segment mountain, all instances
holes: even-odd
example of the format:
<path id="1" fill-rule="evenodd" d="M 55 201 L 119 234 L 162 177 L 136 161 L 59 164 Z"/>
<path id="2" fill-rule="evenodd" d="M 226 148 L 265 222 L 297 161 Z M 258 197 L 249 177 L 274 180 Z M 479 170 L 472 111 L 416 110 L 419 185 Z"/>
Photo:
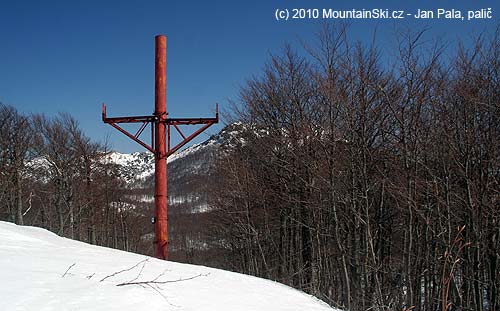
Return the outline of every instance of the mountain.
<path id="1" fill-rule="evenodd" d="M 245 126 L 241 123 L 235 123 L 225 126 L 221 131 L 204 142 L 193 145 L 172 155 L 168 159 L 168 181 L 169 205 L 173 208 L 183 205 L 182 213 L 202 212 L 207 210 L 207 202 L 205 186 L 209 179 L 210 171 L 214 164 L 217 153 L 226 148 L 230 148 L 244 142 L 240 135 Z M 154 155 L 149 152 L 135 152 L 130 154 L 115 152 L 110 152 L 104 160 L 117 165 L 121 176 L 126 181 L 129 188 L 134 189 L 141 189 L 150 194 L 148 198 L 146 194 L 142 201 L 146 199 L 152 200 L 154 191 Z"/>
<path id="2" fill-rule="evenodd" d="M 274 311 L 297 310 L 319 311 L 332 310 L 328 305 L 309 295 L 281 284 L 258 278 L 211 268 L 165 261 L 140 255 L 92 245 L 60 237 L 44 229 L 33 227 L 18 226 L 12 223 L 0 222 L 0 267 L 1 291 L 0 310 L 18 310 L 118 310 L 122 311 L 133 310 L 215 310 L 219 311 L 232 310 L 270 310 Z"/>

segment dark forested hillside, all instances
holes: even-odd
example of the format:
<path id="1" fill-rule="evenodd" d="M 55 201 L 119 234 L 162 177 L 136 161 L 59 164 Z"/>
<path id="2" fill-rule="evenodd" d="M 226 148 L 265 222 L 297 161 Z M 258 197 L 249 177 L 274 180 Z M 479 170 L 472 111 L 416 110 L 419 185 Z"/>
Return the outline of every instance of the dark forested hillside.
<path id="1" fill-rule="evenodd" d="M 224 265 L 238 271 L 269 278 L 303 289 L 337 306 L 352 310 L 498 310 L 500 306 L 500 203 L 499 199 L 500 83 L 500 40 L 498 33 L 481 36 L 468 48 L 460 45 L 454 50 L 424 38 L 426 33 L 409 33 L 400 37 L 392 55 L 382 55 L 376 45 L 366 46 L 349 42 L 345 29 L 326 28 L 312 46 L 305 46 L 309 54 L 301 55 L 288 46 L 282 54 L 273 56 L 262 74 L 252 79 L 242 88 L 237 115 L 247 125 L 246 144 L 220 157 L 210 203 L 217 211 L 214 233 L 226 260 Z"/>

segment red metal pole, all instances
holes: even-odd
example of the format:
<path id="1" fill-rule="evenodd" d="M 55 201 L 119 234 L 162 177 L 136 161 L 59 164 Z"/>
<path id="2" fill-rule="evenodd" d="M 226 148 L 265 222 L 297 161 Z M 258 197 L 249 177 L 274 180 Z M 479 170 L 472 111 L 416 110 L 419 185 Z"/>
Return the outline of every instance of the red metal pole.
<path id="1" fill-rule="evenodd" d="M 166 140 L 167 115 L 166 108 L 166 36 L 162 35 L 155 36 L 155 112 L 154 114 L 157 119 L 155 123 L 155 234 L 156 238 L 155 240 L 156 246 L 155 257 L 162 259 L 168 259 L 168 229 L 167 225 L 168 221 L 167 210 L 167 163 Z"/>
<path id="2" fill-rule="evenodd" d="M 155 154 L 155 257 L 166 260 L 168 256 L 168 218 L 167 207 L 168 203 L 167 182 L 167 157 L 182 147 L 210 126 L 218 122 L 219 118 L 218 109 L 216 105 L 216 114 L 215 118 L 168 118 L 166 106 L 166 36 L 162 35 L 155 36 L 155 111 L 153 115 L 145 116 L 115 117 L 108 118 L 106 114 L 106 108 L 104 104 L 102 108 L 102 120 L 111 125 L 127 136 Z M 151 129 L 152 142 L 153 146 L 150 146 L 140 139 L 138 139 L 148 122 L 154 124 Z M 187 137 L 179 129 L 178 125 L 194 125 L 197 124 L 204 124 L 204 126 Z M 171 148 L 170 143 L 170 125 L 174 126 L 181 136 L 184 139 L 175 146 Z M 121 123 L 139 123 L 143 123 L 134 136 L 117 124 Z"/>

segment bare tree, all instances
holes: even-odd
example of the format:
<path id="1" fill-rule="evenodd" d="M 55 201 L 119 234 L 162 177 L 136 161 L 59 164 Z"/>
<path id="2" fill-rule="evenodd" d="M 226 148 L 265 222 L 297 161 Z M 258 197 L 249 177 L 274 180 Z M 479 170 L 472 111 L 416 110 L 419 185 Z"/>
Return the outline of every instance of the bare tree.
<path id="1" fill-rule="evenodd" d="M 23 177 L 25 173 L 25 165 L 30 150 L 31 128 L 27 118 L 17 112 L 15 108 L 0 104 L 0 168 L 2 172 L 2 177 L 1 184 L 3 188 L 2 192 L 6 199 L 9 219 L 13 220 L 18 224 L 23 224 L 24 211 L 23 206 L 28 194 L 24 192 Z"/>
<path id="2" fill-rule="evenodd" d="M 243 144 L 228 148 L 219 160 L 211 204 L 221 212 L 214 219 L 214 240 L 230 259 L 227 265 L 239 271 L 275 279 L 315 294 L 333 305 L 355 310 L 444 310 L 452 307 L 475 310 L 496 310 L 499 305 L 498 158 L 499 124 L 499 34 L 479 38 L 472 49 L 458 48 L 455 59 L 445 58 L 442 45 L 425 40 L 425 31 L 403 33 L 398 43 L 396 61 L 387 66 L 375 44 L 366 46 L 348 41 L 348 28 L 327 27 L 320 34 L 317 46 L 305 46 L 311 58 L 302 58 L 288 46 L 281 56 L 273 56 L 261 76 L 250 80 L 242 90 L 237 114 L 241 121 Z M 455 228 L 461 228 L 458 239 Z"/>

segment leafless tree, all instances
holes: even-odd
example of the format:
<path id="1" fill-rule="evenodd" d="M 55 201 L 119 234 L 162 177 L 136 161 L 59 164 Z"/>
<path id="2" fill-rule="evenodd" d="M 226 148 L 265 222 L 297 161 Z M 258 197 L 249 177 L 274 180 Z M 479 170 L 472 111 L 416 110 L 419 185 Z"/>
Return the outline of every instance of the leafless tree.
<path id="1" fill-rule="evenodd" d="M 20 114 L 13 107 L 0 104 L 0 161 L 1 179 L 0 184 L 2 193 L 1 197 L 5 200 L 1 200 L 7 210 L 8 218 L 21 225 L 24 223 L 23 218 L 25 212 L 24 205 L 29 195 L 24 188 L 23 180 L 25 172 L 25 165 L 29 155 L 32 130 L 28 121 L 27 117 Z"/>
<path id="2" fill-rule="evenodd" d="M 443 53 L 444 46 L 425 39 L 426 31 L 401 33 L 394 60 L 390 65 L 375 44 L 365 45 L 349 42 L 348 27 L 327 27 L 321 32 L 316 45 L 305 45 L 310 57 L 301 57 L 288 45 L 281 56 L 273 56 L 261 76 L 253 78 L 242 90 L 237 115 L 242 122 L 244 143 L 223 152 L 218 164 L 211 204 L 220 212 L 214 219 L 214 239 L 229 258 L 227 266 L 238 271 L 275 279 L 315 294 L 333 305 L 355 310 L 444 310 L 453 307 L 474 310 L 496 310 L 499 305 L 499 254 L 498 163 L 499 111 L 499 33 L 480 37 L 470 49 L 460 46 L 454 59 Z"/>

